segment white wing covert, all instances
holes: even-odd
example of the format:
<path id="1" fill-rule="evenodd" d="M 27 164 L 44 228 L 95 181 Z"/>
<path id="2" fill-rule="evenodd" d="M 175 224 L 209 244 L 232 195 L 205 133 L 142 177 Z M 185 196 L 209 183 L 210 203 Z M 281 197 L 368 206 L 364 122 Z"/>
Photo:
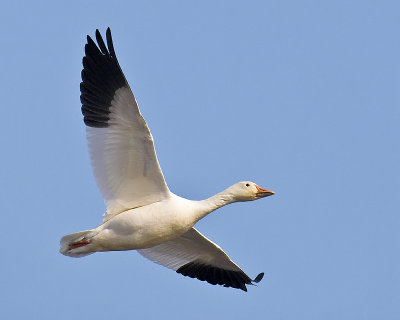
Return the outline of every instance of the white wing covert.
<path id="1" fill-rule="evenodd" d="M 81 92 L 82 111 L 86 127 L 89 150 L 91 162 L 97 184 L 103 196 L 107 209 L 105 220 L 109 217 L 125 210 L 146 205 L 169 197 L 169 191 L 158 162 L 151 133 L 144 119 L 141 114 L 134 96 L 119 65 L 114 49 L 110 29 L 108 28 L 106 34 L 107 48 L 98 30 L 96 30 L 96 38 L 98 45 L 88 36 L 83 61 Z"/>
<path id="2" fill-rule="evenodd" d="M 220 247 L 205 237 L 193 227 L 187 232 L 176 238 L 150 248 L 137 250 L 142 255 L 152 261 L 176 271 L 177 273 L 204 281 L 214 285 L 218 284 L 227 287 L 231 287 L 240 289 L 247 291 L 246 284 L 258 283 L 265 274 L 261 273 L 253 280 L 246 274 L 230 259 Z"/>

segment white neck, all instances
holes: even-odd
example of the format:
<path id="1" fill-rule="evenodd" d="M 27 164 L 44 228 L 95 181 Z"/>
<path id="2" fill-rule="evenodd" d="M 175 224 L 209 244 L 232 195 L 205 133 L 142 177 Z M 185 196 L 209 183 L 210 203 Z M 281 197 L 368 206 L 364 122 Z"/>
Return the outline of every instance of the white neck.
<path id="1" fill-rule="evenodd" d="M 234 196 L 230 191 L 229 188 L 209 198 L 204 200 L 198 201 L 197 202 L 199 209 L 196 213 L 196 217 L 195 218 L 196 222 L 198 221 L 210 213 L 219 208 L 226 205 L 237 201 Z"/>

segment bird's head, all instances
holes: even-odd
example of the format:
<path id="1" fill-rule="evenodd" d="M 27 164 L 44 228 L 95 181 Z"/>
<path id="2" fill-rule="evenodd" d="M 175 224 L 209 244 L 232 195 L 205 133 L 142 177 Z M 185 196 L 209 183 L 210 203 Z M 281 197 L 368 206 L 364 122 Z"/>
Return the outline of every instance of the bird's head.
<path id="1" fill-rule="evenodd" d="M 236 201 L 248 201 L 255 200 L 269 196 L 274 194 L 275 192 L 270 190 L 264 189 L 260 187 L 256 184 L 252 182 L 248 181 L 242 181 L 244 182 L 239 182 L 235 184 L 229 188 L 229 191 L 233 196 Z"/>

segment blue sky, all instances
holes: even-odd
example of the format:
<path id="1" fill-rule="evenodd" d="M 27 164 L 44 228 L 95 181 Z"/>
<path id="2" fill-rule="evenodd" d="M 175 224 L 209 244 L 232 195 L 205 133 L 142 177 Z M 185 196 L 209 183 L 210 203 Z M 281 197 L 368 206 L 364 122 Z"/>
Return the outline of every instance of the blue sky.
<path id="1" fill-rule="evenodd" d="M 399 211 L 400 171 L 400 101 L 399 97 L 400 73 L 400 7 L 397 1 L 144 1 L 20 2 L 7 1 L 0 5 L 2 121 L 0 139 L 2 149 L 0 177 L 2 219 L 0 237 L 1 260 L 0 295 L 2 319 L 156 319 L 245 319 L 400 319 L 400 220 Z M 154 137 L 159 160 L 170 189 L 179 195 L 193 199 L 205 198 L 240 180 L 249 180 L 276 191 L 276 196 L 249 203 L 234 204 L 216 211 L 197 224 L 199 230 L 222 247 L 250 276 L 265 272 L 263 281 L 247 293 L 215 286 L 183 277 L 132 252 L 100 253 L 76 260 L 58 254 L 60 236 L 94 227 L 101 221 L 104 205 L 90 168 L 79 98 L 81 62 L 87 35 L 99 28 L 103 34 L 109 25 L 112 31 L 117 55 Z"/>

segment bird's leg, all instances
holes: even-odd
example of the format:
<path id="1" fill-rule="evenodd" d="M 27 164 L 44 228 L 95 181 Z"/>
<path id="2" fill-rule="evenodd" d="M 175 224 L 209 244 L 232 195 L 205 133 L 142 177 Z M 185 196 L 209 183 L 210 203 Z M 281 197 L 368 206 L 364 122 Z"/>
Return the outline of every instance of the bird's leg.
<path id="1" fill-rule="evenodd" d="M 76 242 L 74 242 L 69 244 L 69 250 L 84 246 L 91 243 L 91 240 L 84 238 Z"/>

